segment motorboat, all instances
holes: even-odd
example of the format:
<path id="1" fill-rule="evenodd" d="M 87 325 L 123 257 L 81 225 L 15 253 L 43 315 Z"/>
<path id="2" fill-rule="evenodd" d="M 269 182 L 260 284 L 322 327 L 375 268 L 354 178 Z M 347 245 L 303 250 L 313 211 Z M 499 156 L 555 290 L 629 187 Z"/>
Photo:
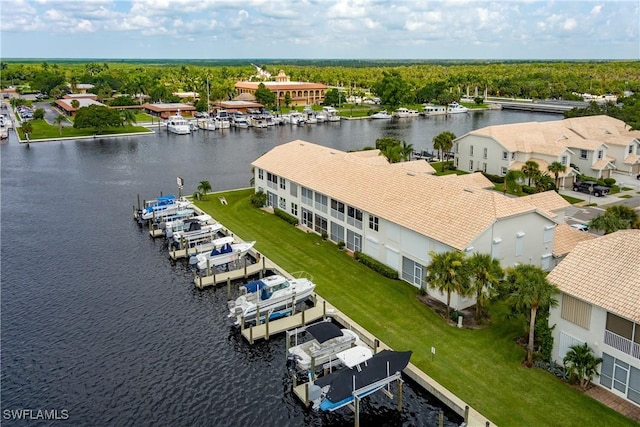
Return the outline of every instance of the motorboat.
<path id="1" fill-rule="evenodd" d="M 190 264 L 195 264 L 199 270 L 205 270 L 212 267 L 217 267 L 240 259 L 256 244 L 255 240 L 250 242 L 228 243 L 220 247 L 215 247 L 210 251 L 198 254 L 190 259 Z"/>
<path id="2" fill-rule="evenodd" d="M 188 134 L 192 131 L 188 121 L 181 115 L 179 110 L 176 114 L 169 117 L 167 123 L 167 131 L 177 134 Z"/>
<path id="3" fill-rule="evenodd" d="M 205 225 L 215 223 L 210 215 L 205 214 L 203 215 L 192 216 L 188 218 L 183 218 L 167 220 L 159 225 L 160 227 L 167 238 L 172 238 L 175 232 L 186 232 Z"/>
<path id="4" fill-rule="evenodd" d="M 327 119 L 327 121 L 332 122 L 339 122 L 341 119 L 338 110 L 333 107 L 329 106 L 323 106 L 323 111 Z"/>
<path id="5" fill-rule="evenodd" d="M 352 403 L 356 397 L 360 399 L 386 387 L 391 382 L 401 377 L 401 373 L 408 365 L 412 351 L 400 352 L 385 349 L 368 359 L 349 367 L 322 376 L 315 380 L 309 388 L 309 399 L 313 404 L 313 409 L 325 411 L 334 411 Z M 353 349 L 360 350 L 357 346 Z"/>
<path id="6" fill-rule="evenodd" d="M 151 203 L 145 205 L 145 207 L 138 212 L 138 219 L 145 220 L 154 219 L 164 221 L 165 217 L 172 215 L 181 210 L 187 209 L 191 204 L 191 202 L 185 199 L 176 200 L 174 196 L 162 196 Z"/>
<path id="7" fill-rule="evenodd" d="M 239 128 L 248 128 L 250 124 L 249 121 L 248 117 L 242 113 L 238 112 L 234 112 L 232 116 L 232 122 L 234 127 Z"/>
<path id="8" fill-rule="evenodd" d="M 341 352 L 361 343 L 359 336 L 351 330 L 347 329 L 342 329 L 338 326 L 330 321 L 324 321 L 304 327 L 303 330 L 313 338 L 299 344 L 292 346 L 288 351 L 288 365 L 304 371 L 312 369 L 312 366 L 319 368 L 328 362 L 331 366 L 338 361 L 336 354 Z M 296 330 L 294 337 L 297 342 L 298 330 Z"/>
<path id="9" fill-rule="evenodd" d="M 189 259 L 190 263 L 193 258 L 197 261 L 195 255 L 211 251 L 216 248 L 220 248 L 227 244 L 231 244 L 234 242 L 234 238 L 231 236 L 223 236 L 225 237 L 214 238 L 210 240 L 204 239 L 199 242 L 193 242 L 194 244 L 189 247 L 189 253 L 192 254 Z"/>
<path id="10" fill-rule="evenodd" d="M 216 129 L 225 129 L 230 128 L 231 124 L 228 112 L 225 110 L 218 110 L 217 114 L 213 118 Z"/>
<path id="11" fill-rule="evenodd" d="M 243 322 L 263 323 L 267 318 L 271 320 L 289 315 L 294 309 L 296 305 L 305 301 L 312 296 L 315 286 L 309 277 L 287 278 L 281 275 L 273 275 L 246 284 L 240 287 L 241 295 L 235 300 L 229 302 L 229 317 L 235 325 L 239 325 Z"/>
<path id="12" fill-rule="evenodd" d="M 424 104 L 423 107 L 423 113 L 425 116 L 429 116 L 446 115 L 447 113 L 447 107 L 443 105 Z"/>
<path id="13" fill-rule="evenodd" d="M 408 118 L 409 116 L 409 111 L 407 108 L 401 107 L 400 107 L 392 113 L 392 116 L 396 118 Z"/>
<path id="14" fill-rule="evenodd" d="M 175 231 L 169 239 L 170 243 L 170 246 L 176 249 L 181 249 L 190 248 L 200 244 L 210 242 L 219 237 L 218 232 L 222 230 L 223 226 L 219 223 L 201 225 L 198 223 L 191 223 L 189 229 L 184 231 Z"/>
<path id="15" fill-rule="evenodd" d="M 288 123 L 294 125 L 302 125 L 305 123 L 305 119 L 303 115 L 303 114 L 300 113 L 295 111 L 292 111 L 288 114 L 283 116 L 285 120 L 285 123 Z"/>
<path id="16" fill-rule="evenodd" d="M 211 131 L 215 130 L 216 128 L 215 120 L 212 118 L 203 118 L 197 120 L 197 125 L 199 129 Z"/>
<path id="17" fill-rule="evenodd" d="M 386 110 L 382 110 L 370 116 L 372 120 L 373 119 L 391 119 L 392 117 Z"/>
<path id="18" fill-rule="evenodd" d="M 466 113 L 468 112 L 468 108 L 461 105 L 456 102 L 453 102 L 448 105 L 447 112 L 449 114 L 453 114 Z"/>

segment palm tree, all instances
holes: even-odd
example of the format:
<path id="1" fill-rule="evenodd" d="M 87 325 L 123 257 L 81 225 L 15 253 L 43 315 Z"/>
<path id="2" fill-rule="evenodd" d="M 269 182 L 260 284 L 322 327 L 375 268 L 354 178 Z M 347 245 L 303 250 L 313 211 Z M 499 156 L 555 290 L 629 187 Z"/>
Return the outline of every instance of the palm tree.
<path id="1" fill-rule="evenodd" d="M 634 228 L 638 228 L 640 225 L 637 213 L 633 209 L 623 205 L 616 205 L 607 207 L 604 213 L 595 217 L 590 221 L 589 226 L 591 229 L 604 231 L 604 234 L 609 234 L 623 229 Z"/>
<path id="2" fill-rule="evenodd" d="M 67 120 L 65 116 L 63 115 L 59 115 L 54 119 L 54 123 L 58 125 L 59 133 L 61 136 L 62 134 L 62 123 L 66 121 Z"/>
<path id="3" fill-rule="evenodd" d="M 603 359 L 594 356 L 591 349 L 586 342 L 582 345 L 577 344 L 569 347 L 570 348 L 563 360 L 566 369 L 570 377 L 574 375 L 578 378 L 581 389 L 585 390 L 595 375 L 598 375 L 597 369 L 598 365 L 602 363 Z"/>
<path id="4" fill-rule="evenodd" d="M 390 163 L 398 163 L 402 161 L 403 157 L 402 150 L 402 146 L 398 144 L 399 145 L 388 145 L 384 147 L 380 150 L 380 155 L 385 156 Z"/>
<path id="5" fill-rule="evenodd" d="M 33 129 L 33 126 L 31 122 L 29 121 L 23 121 L 21 125 L 21 128 L 24 134 L 25 134 L 25 137 L 28 141 L 29 137 L 28 135 L 32 133 Z"/>
<path id="6" fill-rule="evenodd" d="M 453 133 L 449 131 L 445 131 L 435 136 L 432 141 L 435 150 L 436 148 L 439 152 L 439 156 L 440 160 L 443 160 L 442 154 L 446 152 L 446 161 L 442 165 L 442 172 L 448 164 L 449 154 L 453 146 L 453 140 L 457 137 Z"/>
<path id="7" fill-rule="evenodd" d="M 198 192 L 204 197 L 202 198 L 206 198 L 207 193 L 212 189 L 212 187 L 209 181 L 203 180 L 204 181 L 200 181 L 197 187 Z"/>
<path id="8" fill-rule="evenodd" d="M 539 164 L 532 160 L 527 160 L 521 169 L 524 174 L 528 179 L 528 186 L 531 186 L 531 180 L 536 178 L 540 173 Z"/>
<path id="9" fill-rule="evenodd" d="M 123 126 L 127 125 L 131 125 L 137 122 L 136 121 L 136 120 L 134 111 L 130 109 L 124 109 L 120 110 L 120 112 L 121 117 Z"/>
<path id="10" fill-rule="evenodd" d="M 502 293 L 506 298 L 507 303 L 511 308 L 513 314 L 522 314 L 529 319 L 529 333 L 527 349 L 527 366 L 532 366 L 533 351 L 534 345 L 534 336 L 536 317 L 538 311 L 557 305 L 557 301 L 553 295 L 558 292 L 558 288 L 547 280 L 546 273 L 540 267 L 528 264 L 520 264 L 507 270 L 506 279 L 503 285 Z"/>
<path id="11" fill-rule="evenodd" d="M 414 150 L 413 144 L 409 144 L 405 141 L 403 141 L 402 140 L 400 153 L 404 161 L 409 161 Z"/>
<path id="12" fill-rule="evenodd" d="M 454 250 L 446 252 L 438 253 L 430 251 L 431 262 L 427 267 L 427 275 L 425 279 L 428 283 L 428 287 L 437 289 L 442 292 L 447 294 L 447 317 L 449 319 L 451 294 L 455 292 L 461 295 L 467 295 L 469 292 L 469 276 L 463 253 L 459 251 Z"/>
<path id="13" fill-rule="evenodd" d="M 476 322 L 480 320 L 481 310 L 489 299 L 495 294 L 496 288 L 500 281 L 504 277 L 504 272 L 500 265 L 499 261 L 488 254 L 478 253 L 474 253 L 468 261 L 468 266 L 471 279 L 475 288 L 476 300 L 476 309 L 475 316 Z"/>
<path id="14" fill-rule="evenodd" d="M 505 191 L 509 191 L 510 193 L 521 194 L 521 186 L 519 182 L 525 177 L 524 173 L 520 170 L 509 170 L 504 178 L 504 187 Z"/>
<path id="15" fill-rule="evenodd" d="M 566 170 L 566 166 L 561 163 L 562 162 L 555 161 L 548 165 L 548 171 L 554 174 L 555 180 L 556 190 L 557 192 L 559 187 L 558 183 L 559 175 L 560 173 L 564 173 Z"/>

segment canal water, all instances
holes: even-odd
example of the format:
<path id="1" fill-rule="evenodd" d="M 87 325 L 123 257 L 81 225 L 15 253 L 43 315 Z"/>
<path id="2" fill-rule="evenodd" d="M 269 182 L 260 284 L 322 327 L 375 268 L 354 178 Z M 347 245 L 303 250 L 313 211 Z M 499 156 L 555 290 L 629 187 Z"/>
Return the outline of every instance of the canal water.
<path id="1" fill-rule="evenodd" d="M 250 347 L 226 322 L 226 289 L 195 290 L 187 264 L 170 260 L 162 242 L 153 240 L 130 218 L 137 193 L 143 198 L 176 192 L 176 176 L 184 177 L 186 194 L 194 192 L 200 180 L 209 180 L 215 191 L 249 186 L 251 161 L 277 145 L 297 138 L 347 151 L 375 145 L 375 139 L 390 135 L 413 144 L 416 149 L 432 149 L 431 138 L 447 129 L 459 136 L 473 129 L 493 124 L 555 120 L 562 116 L 520 112 L 490 111 L 443 118 L 420 118 L 404 121 L 347 121 L 310 126 L 202 132 L 180 137 L 160 130 L 149 136 L 18 144 L 14 134 L 1 148 L 1 401 L 3 425 L 52 425 L 61 421 L 16 421 L 10 410 L 38 418 L 38 410 L 46 410 L 71 425 L 308 426 L 353 425 L 353 414 L 345 410 L 327 414 L 305 409 L 289 392 L 290 380 L 286 373 L 283 336 Z M 399 426 L 437 425 L 440 403 L 410 383 L 405 387 L 403 412 L 397 413 L 394 403 L 378 393 L 362 406 L 362 425 Z M 447 411 L 448 426 L 461 420 Z"/>

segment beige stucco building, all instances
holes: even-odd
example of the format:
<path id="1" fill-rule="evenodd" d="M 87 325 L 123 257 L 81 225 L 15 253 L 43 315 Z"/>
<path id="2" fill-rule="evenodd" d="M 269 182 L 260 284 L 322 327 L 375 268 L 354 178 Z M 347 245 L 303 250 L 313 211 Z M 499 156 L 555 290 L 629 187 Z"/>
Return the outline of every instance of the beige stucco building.
<path id="1" fill-rule="evenodd" d="M 328 87 L 324 84 L 316 83 L 290 81 L 289 77 L 285 74 L 282 69 L 273 81 L 256 82 L 248 81 L 243 81 L 235 84 L 235 88 L 238 94 L 248 93 L 253 95 L 256 91 L 262 82 L 269 90 L 275 94 L 277 104 L 285 106 L 285 98 L 288 94 L 291 100 L 291 106 L 318 105 L 322 103 Z"/>
<path id="2" fill-rule="evenodd" d="M 493 190 L 490 182 L 480 174 L 437 177 L 429 164 L 422 160 L 391 164 L 376 150 L 348 153 L 303 141 L 297 140 L 276 147 L 253 162 L 255 190 L 266 192 L 269 205 L 283 210 L 299 219 L 300 224 L 317 233 L 326 233 L 333 242 L 343 241 L 349 250 L 363 252 L 397 271 L 402 279 L 416 286 L 425 288 L 426 267 L 430 262 L 430 251 L 440 252 L 459 250 L 467 254 L 477 252 L 490 254 L 506 267 L 521 263 L 533 264 L 548 270 L 553 267 L 553 251 L 556 226 L 564 221 L 564 209 L 570 205 L 552 190 L 543 196 L 514 198 Z M 460 310 L 474 304 L 475 299 L 453 295 L 451 305 Z M 436 290 L 427 290 L 434 297 L 445 302 L 447 296 Z"/>
<path id="3" fill-rule="evenodd" d="M 457 168 L 466 171 L 483 171 L 490 174 L 504 176 L 508 170 L 520 169 L 529 159 L 537 162 L 541 171 L 548 171 L 548 165 L 557 161 L 566 167 L 566 171 L 558 176 L 560 188 L 569 188 L 579 173 L 596 178 L 608 178 L 613 170 L 634 175 L 640 173 L 640 131 L 633 131 L 623 121 L 607 116 L 602 115 L 545 122 L 537 122 L 492 126 L 472 131 L 454 141 L 454 160 Z M 571 168 L 572 164 L 576 166 L 579 172 Z"/>

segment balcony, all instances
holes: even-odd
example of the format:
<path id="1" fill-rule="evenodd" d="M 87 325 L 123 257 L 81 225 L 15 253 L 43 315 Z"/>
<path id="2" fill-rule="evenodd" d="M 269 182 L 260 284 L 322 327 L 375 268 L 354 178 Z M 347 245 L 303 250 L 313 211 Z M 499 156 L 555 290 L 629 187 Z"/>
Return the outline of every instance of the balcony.
<path id="1" fill-rule="evenodd" d="M 640 359 L 640 344 L 634 342 L 628 339 L 618 335 L 610 331 L 605 330 L 604 339 L 604 343 L 624 353 L 629 354 L 636 359 Z"/>

